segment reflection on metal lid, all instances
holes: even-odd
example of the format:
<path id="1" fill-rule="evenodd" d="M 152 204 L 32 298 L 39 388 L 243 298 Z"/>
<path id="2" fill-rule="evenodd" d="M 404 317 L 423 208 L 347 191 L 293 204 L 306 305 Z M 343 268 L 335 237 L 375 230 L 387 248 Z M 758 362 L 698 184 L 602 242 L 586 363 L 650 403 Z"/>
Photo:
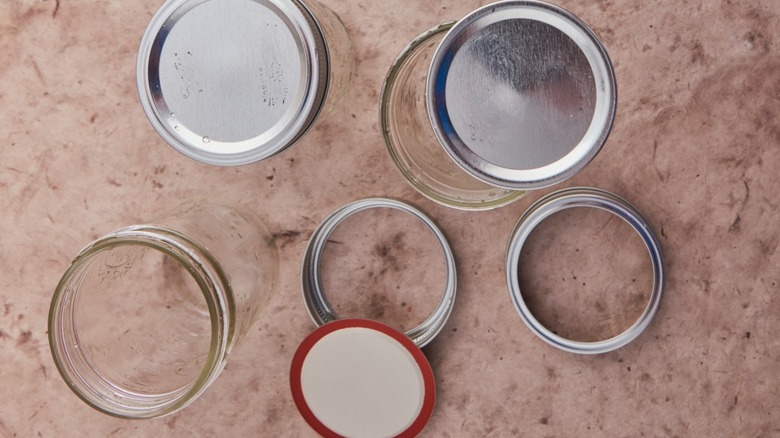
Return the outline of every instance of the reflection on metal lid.
<path id="1" fill-rule="evenodd" d="M 144 110 L 158 133 L 176 149 L 190 157 L 206 163 L 220 165 L 239 165 L 263 159 L 282 151 L 296 141 L 312 123 L 319 112 L 326 93 L 328 62 L 323 36 L 309 12 L 295 0 L 168 0 L 151 20 L 142 41 L 138 61 L 138 88 Z"/>
<path id="2" fill-rule="evenodd" d="M 594 34 L 576 17 L 556 6 L 534 1 L 504 1 L 480 8 L 457 23 L 443 40 L 433 59 L 427 85 L 428 112 L 437 136 L 450 156 L 470 174 L 490 184 L 511 189 L 529 189 L 546 187 L 572 176 L 594 158 L 606 140 L 614 119 L 616 104 L 616 88 L 613 68 L 606 52 Z"/>

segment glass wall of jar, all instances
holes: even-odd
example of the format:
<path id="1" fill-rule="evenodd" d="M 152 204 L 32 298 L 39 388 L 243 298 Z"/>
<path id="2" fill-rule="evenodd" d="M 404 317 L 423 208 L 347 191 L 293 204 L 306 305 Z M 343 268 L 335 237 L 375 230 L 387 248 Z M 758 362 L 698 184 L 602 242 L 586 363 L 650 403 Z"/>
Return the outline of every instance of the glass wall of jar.
<path id="1" fill-rule="evenodd" d="M 336 14 L 315 0 L 167 0 L 151 20 L 141 41 L 137 65 L 137 84 L 142 107 L 157 133 L 174 148 L 191 158 L 213 165 L 239 165 L 266 159 L 292 146 L 345 94 L 353 67 L 352 46 L 345 27 Z"/>
<path id="2" fill-rule="evenodd" d="M 456 23 L 445 23 L 422 34 L 406 47 L 392 65 L 384 82 L 380 107 L 380 120 L 386 145 L 397 167 L 412 186 L 428 198 L 447 206 L 463 209 L 487 209 L 501 206 L 520 198 L 526 190 L 548 187 L 574 175 L 594 158 L 606 140 L 613 123 L 616 105 L 616 88 L 613 67 L 605 50 L 593 32 L 574 15 L 556 6 L 541 1 L 501 1 L 478 9 Z"/>
<path id="3" fill-rule="evenodd" d="M 231 352 L 266 306 L 277 283 L 279 257 L 271 235 L 259 219 L 241 207 L 199 201 L 185 204 L 173 212 L 143 224 L 122 228 L 97 239 L 81 251 L 61 278 L 52 300 L 49 317 L 49 342 L 54 361 L 65 382 L 85 402 L 104 413 L 127 418 L 152 418 L 176 412 L 191 403 L 217 378 Z"/>

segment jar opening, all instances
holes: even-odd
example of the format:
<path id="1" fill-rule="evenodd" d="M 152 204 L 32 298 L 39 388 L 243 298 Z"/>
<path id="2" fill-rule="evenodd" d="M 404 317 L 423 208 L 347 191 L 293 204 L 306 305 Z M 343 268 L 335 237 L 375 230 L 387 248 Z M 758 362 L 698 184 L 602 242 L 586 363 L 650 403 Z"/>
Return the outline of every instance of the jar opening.
<path id="1" fill-rule="evenodd" d="M 125 229 L 100 239 L 82 251 L 62 278 L 53 298 L 49 321 L 50 346 L 59 371 L 72 390 L 86 402 L 101 411 L 121 417 L 140 418 L 160 416 L 182 408 L 195 398 L 221 370 L 229 332 L 226 315 L 229 309 L 220 283 L 197 255 L 197 250 L 177 242 L 175 238 L 157 232 Z"/>

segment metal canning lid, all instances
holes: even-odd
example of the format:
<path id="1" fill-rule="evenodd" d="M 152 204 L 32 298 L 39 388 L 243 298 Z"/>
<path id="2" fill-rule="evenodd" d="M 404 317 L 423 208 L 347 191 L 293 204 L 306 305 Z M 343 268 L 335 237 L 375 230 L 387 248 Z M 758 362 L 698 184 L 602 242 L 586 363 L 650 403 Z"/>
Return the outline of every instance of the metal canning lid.
<path id="1" fill-rule="evenodd" d="M 378 208 L 392 208 L 409 214 L 421 221 L 434 235 L 441 247 L 445 261 L 445 278 L 444 292 L 434 311 L 421 323 L 405 333 L 420 348 L 428 344 L 443 328 L 453 308 L 457 285 L 457 277 L 454 256 L 445 236 L 432 220 L 420 211 L 409 205 L 399 201 L 381 198 L 369 198 L 350 203 L 333 212 L 314 232 L 309 242 L 304 256 L 302 268 L 302 285 L 303 297 L 312 320 L 318 326 L 340 319 L 327 300 L 320 276 L 320 265 L 322 254 L 332 232 L 346 219 L 354 214 L 367 209 Z"/>
<path id="2" fill-rule="evenodd" d="M 240 165 L 264 159 L 282 151 L 299 139 L 313 123 L 319 113 L 327 93 L 329 58 L 324 37 L 313 15 L 298 0 L 168 0 L 153 17 L 141 41 L 137 65 L 137 83 L 141 104 L 152 125 L 162 138 L 180 152 L 201 162 L 217 165 Z"/>
<path id="3" fill-rule="evenodd" d="M 290 382 L 293 399 L 301 415 L 314 430 L 324 437 L 415 437 L 421 432 L 431 417 L 435 402 L 435 379 L 430 365 L 422 352 L 408 337 L 388 326 L 374 321 L 359 319 L 343 319 L 326 324 L 307 336 L 296 351 L 291 364 Z"/>
<path id="4" fill-rule="evenodd" d="M 566 351 L 585 354 L 595 354 L 608 352 L 626 345 L 642 333 L 649 325 L 659 308 L 663 292 L 663 260 L 660 247 L 653 233 L 637 209 L 625 200 L 609 192 L 594 188 L 569 188 L 552 193 L 542 198 L 531 206 L 522 216 L 514 230 L 508 246 L 506 266 L 507 281 L 511 297 L 516 309 L 527 326 L 544 341 L 556 347 Z M 609 339 L 593 342 L 574 341 L 560 336 L 543 326 L 533 315 L 526 304 L 520 287 L 518 267 L 522 260 L 521 254 L 523 246 L 530 234 L 539 223 L 556 212 L 572 207 L 583 207 L 598 208 L 613 214 L 624 220 L 639 234 L 649 253 L 653 271 L 653 284 L 648 303 L 637 321 L 623 332 Z"/>
<path id="5" fill-rule="evenodd" d="M 429 117 L 437 137 L 453 160 L 474 177 L 496 186 L 511 189 L 533 189 L 547 187 L 573 176 L 593 159 L 606 140 L 614 121 L 617 93 L 613 68 L 607 53 L 593 32 L 574 15 L 554 5 L 537 1 L 503 1 L 480 8 L 457 23 L 444 38 L 433 57 L 427 81 L 427 101 Z"/>

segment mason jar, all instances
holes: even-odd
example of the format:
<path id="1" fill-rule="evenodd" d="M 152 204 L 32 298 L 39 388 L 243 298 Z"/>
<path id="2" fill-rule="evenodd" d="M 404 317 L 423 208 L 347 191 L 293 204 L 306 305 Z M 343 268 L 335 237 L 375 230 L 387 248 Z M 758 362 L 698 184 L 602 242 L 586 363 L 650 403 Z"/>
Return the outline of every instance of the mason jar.
<path id="1" fill-rule="evenodd" d="M 142 107 L 156 132 L 175 149 L 191 158 L 213 165 L 241 165 L 269 158 L 293 145 L 346 93 L 353 66 L 351 43 L 344 25 L 336 14 L 315 0 L 167 0 L 152 18 L 141 41 L 137 64 L 137 86 Z"/>
<path id="2" fill-rule="evenodd" d="M 391 66 L 383 85 L 380 107 L 380 121 L 386 146 L 396 166 L 408 182 L 423 195 L 445 206 L 470 210 L 496 208 L 518 199 L 528 190 L 548 187 L 573 176 L 594 158 L 605 142 L 613 124 L 616 106 L 616 87 L 613 67 L 606 51 L 594 33 L 574 15 L 556 6 L 540 1 L 499 1 L 477 9 L 461 20 L 440 25 L 423 33 L 407 46 Z"/>
<path id="3" fill-rule="evenodd" d="M 265 308 L 277 283 L 278 255 L 272 236 L 259 219 L 241 207 L 199 201 L 185 204 L 172 212 L 143 224 L 121 228 L 92 242 L 79 253 L 61 278 L 52 299 L 49 316 L 49 342 L 55 364 L 65 382 L 86 403 L 107 414 L 128 418 L 151 418 L 173 413 L 193 402 L 218 376 L 230 354 Z"/>

